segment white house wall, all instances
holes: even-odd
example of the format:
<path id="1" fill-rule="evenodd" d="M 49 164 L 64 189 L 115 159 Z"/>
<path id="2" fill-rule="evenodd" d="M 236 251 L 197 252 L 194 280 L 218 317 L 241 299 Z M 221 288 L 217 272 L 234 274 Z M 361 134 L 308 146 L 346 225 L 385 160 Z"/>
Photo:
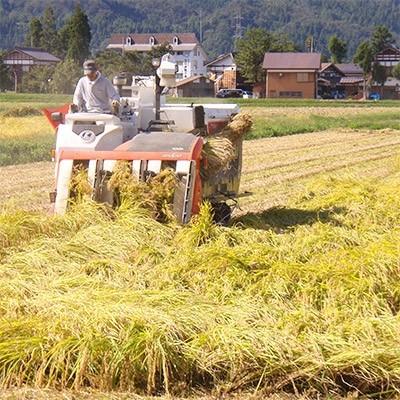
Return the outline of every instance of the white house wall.
<path id="1" fill-rule="evenodd" d="M 206 75 L 207 71 L 207 67 L 205 66 L 207 57 L 201 46 L 194 44 L 178 44 L 180 45 L 171 44 L 173 49 L 174 58 L 178 65 L 177 80 L 185 79 L 192 76 L 201 75 Z M 118 48 L 125 52 L 143 51 L 148 52 L 154 47 L 150 45 L 129 45 L 123 44 L 119 45 L 115 44 L 109 44 L 107 48 Z"/>
<path id="2" fill-rule="evenodd" d="M 194 50 L 188 51 L 178 52 L 174 52 L 174 58 L 178 66 L 177 79 L 185 79 L 192 76 L 201 75 L 206 75 L 205 58 L 203 52 L 197 46 Z"/>

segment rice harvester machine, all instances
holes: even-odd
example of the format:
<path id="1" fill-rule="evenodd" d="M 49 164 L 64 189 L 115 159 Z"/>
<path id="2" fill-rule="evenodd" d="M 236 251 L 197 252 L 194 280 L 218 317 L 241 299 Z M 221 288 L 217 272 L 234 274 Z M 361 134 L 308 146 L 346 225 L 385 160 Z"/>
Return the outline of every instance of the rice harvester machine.
<path id="1" fill-rule="evenodd" d="M 55 191 L 50 194 L 55 213 L 62 214 L 67 210 L 71 195 L 71 181 L 75 167 L 79 165 L 87 170 L 88 181 L 92 189 L 92 199 L 114 205 L 115 197 L 107 183 L 118 161 L 123 160 L 129 163 L 133 175 L 140 180 L 145 180 L 166 168 L 172 168 L 176 174 L 178 183 L 174 193 L 173 211 L 177 219 L 182 223 L 187 223 L 194 214 L 198 213 L 202 201 L 208 200 L 213 206 L 216 219 L 225 222 L 230 218 L 231 207 L 239 189 L 242 160 L 242 141 L 238 141 L 234 160 L 222 171 L 215 173 L 208 173 L 206 178 L 201 174 L 206 162 L 202 157 L 203 144 L 207 137 L 214 134 L 223 128 L 235 114 L 239 113 L 239 107 L 234 104 L 206 104 L 200 105 L 166 104 L 162 91 L 165 87 L 171 88 L 175 86 L 176 65 L 169 55 L 164 55 L 155 67 L 155 77 L 132 77 L 132 84 L 128 86 L 128 78 L 122 74 L 114 78 L 113 83 L 121 95 L 120 107 L 111 114 L 67 111 L 67 106 L 57 110 L 45 109 L 45 114 L 56 129 L 55 170 Z"/>

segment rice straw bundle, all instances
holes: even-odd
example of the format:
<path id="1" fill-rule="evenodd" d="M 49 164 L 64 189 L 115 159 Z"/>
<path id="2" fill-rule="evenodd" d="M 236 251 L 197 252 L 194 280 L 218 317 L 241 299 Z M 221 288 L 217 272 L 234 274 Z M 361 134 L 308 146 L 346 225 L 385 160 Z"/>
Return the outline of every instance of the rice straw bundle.
<path id="1" fill-rule="evenodd" d="M 229 164 L 235 157 L 236 153 L 235 148 L 231 140 L 228 138 L 220 136 L 215 136 L 207 139 L 203 147 L 203 156 L 207 161 L 206 171 L 205 175 L 208 175 L 210 172 L 215 173 L 223 170 L 227 168 Z"/>
<path id="2" fill-rule="evenodd" d="M 240 113 L 233 117 L 232 121 L 222 130 L 221 135 L 229 138 L 233 142 L 238 138 L 243 136 L 250 131 L 253 123 L 251 115 L 248 113 Z"/>
<path id="3" fill-rule="evenodd" d="M 151 211 L 156 219 L 161 221 L 172 220 L 171 204 L 173 203 L 174 194 L 177 182 L 177 178 L 174 171 L 169 168 L 164 169 L 158 174 L 148 178 L 146 182 L 140 181 L 133 176 L 129 162 L 119 160 L 108 183 L 108 189 L 116 191 L 118 202 L 127 204 L 139 204 L 143 207 Z"/>
<path id="4" fill-rule="evenodd" d="M 236 158 L 236 141 L 247 133 L 251 129 L 252 123 L 251 115 L 247 113 L 241 113 L 235 116 L 234 116 L 232 120 L 218 135 L 207 138 L 203 148 L 203 158 L 207 160 L 205 168 L 203 168 L 202 175 L 206 177 L 217 173 L 228 169 L 230 162 Z"/>

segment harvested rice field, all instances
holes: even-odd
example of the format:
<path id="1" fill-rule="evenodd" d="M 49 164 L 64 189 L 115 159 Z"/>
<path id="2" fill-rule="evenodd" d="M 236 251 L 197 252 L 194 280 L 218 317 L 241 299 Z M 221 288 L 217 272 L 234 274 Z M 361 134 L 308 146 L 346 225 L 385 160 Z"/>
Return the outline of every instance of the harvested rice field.
<path id="1" fill-rule="evenodd" d="M 400 244 L 400 132 L 394 110 L 371 111 L 382 121 L 370 128 L 333 127 L 302 134 L 245 141 L 241 193 L 232 223 L 227 227 L 213 225 L 209 206 L 205 203 L 199 216 L 186 226 L 156 222 L 140 204 L 124 203 L 114 211 L 83 198 L 63 217 L 51 215 L 47 192 L 53 189 L 53 163 L 45 161 L 0 167 L 0 397 L 6 399 L 148 399 L 156 397 L 204 400 L 219 399 L 309 400 L 313 399 L 400 398 Z M 249 110 L 260 124 L 269 117 L 270 109 L 261 115 L 256 108 Z M 363 119 L 366 115 L 350 108 L 346 117 Z M 285 118 L 286 109 L 277 110 L 274 118 Z M 384 126 L 384 113 L 391 113 L 392 122 Z M 306 123 L 311 116 L 295 112 Z M 329 109 L 329 118 L 341 118 Z"/>
<path id="2" fill-rule="evenodd" d="M 244 164 L 241 185 L 242 194 L 239 203 L 240 209 L 235 210 L 237 215 L 265 210 L 272 207 L 285 205 L 286 201 L 296 193 L 301 192 L 306 186 L 307 182 L 329 173 L 336 175 L 353 173 L 362 178 L 375 177 L 384 177 L 391 174 L 400 158 L 400 131 L 388 129 L 375 131 L 340 129 L 292 136 L 244 141 Z M 50 211 L 48 192 L 52 190 L 54 182 L 54 164 L 50 162 L 41 162 L 12 166 L 0 167 L 0 182 L 2 189 L 0 193 L 0 204 L 10 204 L 24 209 Z"/>

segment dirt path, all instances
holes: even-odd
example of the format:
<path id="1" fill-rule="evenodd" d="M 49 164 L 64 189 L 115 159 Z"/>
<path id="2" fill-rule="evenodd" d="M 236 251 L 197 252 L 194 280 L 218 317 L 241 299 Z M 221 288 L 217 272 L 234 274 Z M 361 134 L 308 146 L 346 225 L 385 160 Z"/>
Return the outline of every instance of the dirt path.
<path id="1" fill-rule="evenodd" d="M 393 171 L 392 167 L 400 154 L 400 131 L 387 130 L 381 131 L 362 131 L 337 130 L 275 138 L 271 138 L 244 142 L 244 163 L 241 189 L 244 195 L 240 198 L 241 213 L 261 211 L 273 206 L 284 205 L 288 197 L 302 191 L 309 180 L 328 172 L 337 173 L 355 173 L 361 176 L 387 176 Z M 48 162 L 30 164 L 0 168 L 0 204 L 9 203 L 27 209 L 38 210 L 42 209 L 49 210 L 48 192 L 53 189 L 53 164 Z"/>

